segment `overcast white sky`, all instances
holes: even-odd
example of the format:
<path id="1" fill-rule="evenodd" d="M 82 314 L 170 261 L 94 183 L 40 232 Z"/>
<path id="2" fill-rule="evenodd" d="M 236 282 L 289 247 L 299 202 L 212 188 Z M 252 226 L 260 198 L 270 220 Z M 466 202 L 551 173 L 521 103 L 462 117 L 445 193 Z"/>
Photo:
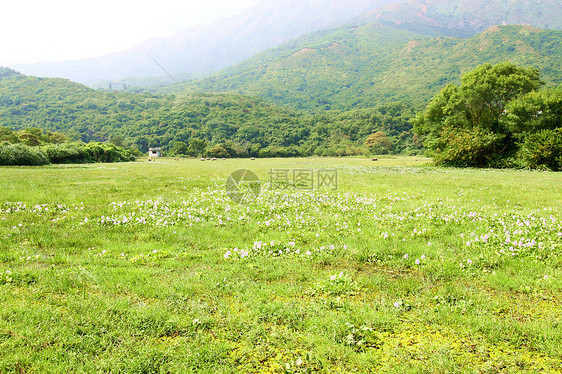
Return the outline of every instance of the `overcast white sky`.
<path id="1" fill-rule="evenodd" d="M 8 66 L 15 63 L 25 63 L 41 61 L 57 61 L 99 56 L 103 54 L 128 48 L 155 36 L 166 36 L 202 24 L 208 24 L 218 19 L 236 14 L 251 6 L 255 5 L 262 0 L 186 0 L 182 1 L 166 0 L 82 0 L 8 0 L 2 3 L 0 18 L 0 66 Z"/>

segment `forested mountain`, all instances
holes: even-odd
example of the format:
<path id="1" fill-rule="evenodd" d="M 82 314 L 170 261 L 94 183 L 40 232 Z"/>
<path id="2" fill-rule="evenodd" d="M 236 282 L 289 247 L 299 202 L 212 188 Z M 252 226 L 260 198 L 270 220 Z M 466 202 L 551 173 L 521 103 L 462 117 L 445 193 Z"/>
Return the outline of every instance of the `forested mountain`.
<path id="1" fill-rule="evenodd" d="M 151 78 L 146 80 L 132 79 L 125 82 L 130 85 L 136 84 L 175 83 L 165 74 L 160 65 L 177 80 L 196 75 L 207 74 L 235 64 L 257 53 L 309 32 L 335 26 L 365 12 L 370 11 L 394 0 L 263 0 L 261 3 L 239 15 L 220 20 L 210 25 L 189 29 L 169 37 L 152 39 L 125 51 L 109 54 L 103 57 L 61 62 L 43 62 L 34 64 L 16 65 L 15 68 L 27 74 L 39 76 L 67 78 L 77 82 L 90 84 L 102 80 L 117 80 L 128 77 Z M 122 87 L 122 84 L 113 84 L 113 87 Z M 104 82 L 104 87 L 108 88 L 108 83 Z"/>
<path id="2" fill-rule="evenodd" d="M 231 94 L 191 94 L 163 95 L 100 92 L 67 80 L 54 78 L 40 78 L 19 74 L 12 70 L 0 68 L 0 131 L 2 126 L 15 130 L 33 127 L 62 133 L 73 139 L 84 141 L 110 141 L 117 145 L 126 145 L 145 152 L 151 147 L 161 146 L 170 153 L 193 143 L 202 142 L 204 153 L 209 154 L 223 155 L 222 150 L 229 156 L 258 156 L 341 155 L 369 153 L 364 141 L 373 133 L 384 132 L 388 146 L 378 151 L 396 153 L 415 153 L 422 144 L 412 136 L 410 120 L 414 114 L 410 108 L 397 104 L 368 109 L 345 112 L 327 112 L 320 115 L 310 115 L 270 104 L 258 98 Z"/>
<path id="3" fill-rule="evenodd" d="M 562 3 L 557 0 L 343 0 L 263 0 L 260 4 L 236 16 L 194 29 L 188 29 L 171 37 L 153 39 L 127 50 L 97 58 L 60 62 L 49 62 L 14 66 L 19 70 L 31 75 L 66 78 L 83 83 L 97 82 L 97 87 L 108 88 L 110 80 L 118 81 L 128 77 L 125 81 L 113 82 L 112 88 L 135 85 L 144 86 L 159 84 L 173 84 L 174 80 L 184 80 L 190 77 L 200 77 L 233 65 L 262 51 L 279 46 L 285 42 L 310 32 L 351 23 L 358 25 L 369 22 L 378 22 L 390 27 L 411 31 L 425 36 L 450 36 L 467 38 L 492 26 L 504 24 L 525 24 L 546 29 L 562 30 Z M 173 79 L 166 75 L 159 64 L 172 75 Z"/>
<path id="4" fill-rule="evenodd" d="M 395 101 L 404 101 L 416 106 L 426 101 L 448 82 L 458 82 L 462 73 L 470 70 L 482 63 L 495 63 L 508 60 L 518 64 L 540 68 L 542 78 L 551 84 L 562 83 L 562 31 L 543 30 L 529 26 L 494 26 L 469 39 L 446 37 L 429 38 L 375 23 L 367 23 L 313 33 L 257 55 L 236 66 L 205 79 L 175 86 L 175 90 L 193 89 L 202 91 L 233 92 L 259 96 L 276 103 L 311 110 L 366 108 Z"/>

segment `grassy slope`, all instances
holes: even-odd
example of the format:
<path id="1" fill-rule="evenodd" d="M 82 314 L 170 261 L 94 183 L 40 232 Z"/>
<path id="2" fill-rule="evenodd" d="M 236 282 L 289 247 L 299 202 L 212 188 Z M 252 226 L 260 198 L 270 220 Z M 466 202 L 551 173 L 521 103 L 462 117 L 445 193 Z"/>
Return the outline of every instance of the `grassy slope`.
<path id="1" fill-rule="evenodd" d="M 300 108 L 313 109 L 317 108 L 346 109 L 357 107 L 371 107 L 377 104 L 401 100 L 418 104 L 424 103 L 448 82 L 459 80 L 461 74 L 468 71 L 485 62 L 494 63 L 509 60 L 515 63 L 540 68 L 544 79 L 552 84 L 560 84 L 562 77 L 562 31 L 542 30 L 527 26 L 508 26 L 494 27 L 469 39 L 459 39 L 447 37 L 428 38 L 372 23 L 356 26 L 347 26 L 334 30 L 311 34 L 273 50 L 258 55 L 241 64 L 198 82 L 182 85 L 178 88 L 194 87 L 206 91 L 232 91 L 261 96 L 280 104 L 288 104 Z"/>
<path id="2" fill-rule="evenodd" d="M 283 372 L 286 363 L 293 372 L 433 372 L 516 371 L 561 370 L 560 329 L 562 285 L 560 236 L 562 215 L 562 180 L 560 174 L 499 170 L 464 170 L 411 167 L 427 161 L 400 158 L 379 160 L 341 159 L 230 160 L 214 162 L 160 160 L 150 163 L 32 168 L 0 168 L 0 303 L 0 371 L 63 372 L 72 367 L 74 372 Z M 319 201 L 320 193 L 295 192 L 289 200 L 267 190 L 250 210 L 232 203 L 223 193 L 225 176 L 239 168 L 251 168 L 265 181 L 271 168 L 339 169 L 338 192 L 330 199 Z M 242 260 L 224 259 L 227 249 L 250 248 L 255 240 L 296 243 L 296 248 L 314 255 L 275 257 L 255 253 Z M 499 249 L 510 250 L 493 236 L 507 227 L 514 239 L 535 238 L 544 242 L 546 249 L 518 250 L 515 256 L 500 254 Z M 101 225 L 105 220 L 146 217 L 148 224 Z M 5 201 L 26 203 L 26 208 L 6 213 Z M 473 234 L 490 234 L 489 244 L 475 242 Z M 189 210 L 191 218 L 172 214 L 179 207 Z M 139 210 L 135 201 L 149 202 Z M 167 227 L 163 220 L 180 223 Z M 48 203 L 47 210 L 33 206 Z M 414 261 L 426 255 L 419 266 Z"/>

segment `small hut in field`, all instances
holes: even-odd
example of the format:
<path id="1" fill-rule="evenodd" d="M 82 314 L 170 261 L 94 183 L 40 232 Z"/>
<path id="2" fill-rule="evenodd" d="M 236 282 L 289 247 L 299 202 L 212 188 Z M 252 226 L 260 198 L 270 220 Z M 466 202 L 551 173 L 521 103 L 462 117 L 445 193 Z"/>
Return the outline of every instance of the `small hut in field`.
<path id="1" fill-rule="evenodd" d="M 159 148 L 149 148 L 149 158 L 163 157 L 162 156 L 162 149 L 158 147 Z"/>

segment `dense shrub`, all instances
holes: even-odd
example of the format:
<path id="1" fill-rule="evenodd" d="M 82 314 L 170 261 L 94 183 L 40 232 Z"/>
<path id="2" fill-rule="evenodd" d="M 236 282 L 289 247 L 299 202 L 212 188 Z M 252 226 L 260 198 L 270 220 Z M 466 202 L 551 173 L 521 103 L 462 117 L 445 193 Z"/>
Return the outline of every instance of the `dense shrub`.
<path id="1" fill-rule="evenodd" d="M 109 143 L 92 143 L 88 144 L 78 143 L 52 144 L 41 147 L 34 147 L 19 143 L 15 145 L 5 142 L 0 144 L 0 165 L 19 165 L 23 166 L 30 165 L 64 164 L 73 163 L 108 162 L 126 162 L 135 160 L 136 155 L 133 150 L 122 148 Z"/>
<path id="2" fill-rule="evenodd" d="M 442 129 L 441 136 L 439 139 L 439 145 L 435 144 L 438 151 L 435 155 L 434 162 L 439 165 L 444 165 L 462 167 L 478 167 L 489 166 L 496 163 L 502 152 L 500 150 L 503 140 L 505 136 L 488 132 L 478 127 L 471 129 L 448 127 Z"/>
<path id="3" fill-rule="evenodd" d="M 116 146 L 110 143 L 89 143 L 85 144 L 85 148 L 94 162 L 101 162 L 105 163 L 118 162 L 127 162 L 135 160 L 135 156 L 132 150 Z"/>
<path id="4" fill-rule="evenodd" d="M 523 165 L 530 168 L 547 168 L 558 171 L 562 170 L 562 126 L 553 130 L 551 129 L 546 129 L 535 132 L 526 136 L 520 150 L 520 157 L 523 161 Z"/>
<path id="5" fill-rule="evenodd" d="M 27 166 L 38 166 L 50 164 L 47 154 L 41 149 L 36 147 L 32 147 L 22 144 L 14 144 L 4 143 L 0 145 L 0 165 L 7 166 L 14 166 L 18 165 Z"/>
<path id="6" fill-rule="evenodd" d="M 87 150 L 86 151 L 85 145 L 76 143 L 66 143 L 64 144 L 50 145 L 43 147 L 43 149 L 49 157 L 51 163 L 58 164 L 70 164 L 87 163 L 92 162 L 92 158 Z"/>

